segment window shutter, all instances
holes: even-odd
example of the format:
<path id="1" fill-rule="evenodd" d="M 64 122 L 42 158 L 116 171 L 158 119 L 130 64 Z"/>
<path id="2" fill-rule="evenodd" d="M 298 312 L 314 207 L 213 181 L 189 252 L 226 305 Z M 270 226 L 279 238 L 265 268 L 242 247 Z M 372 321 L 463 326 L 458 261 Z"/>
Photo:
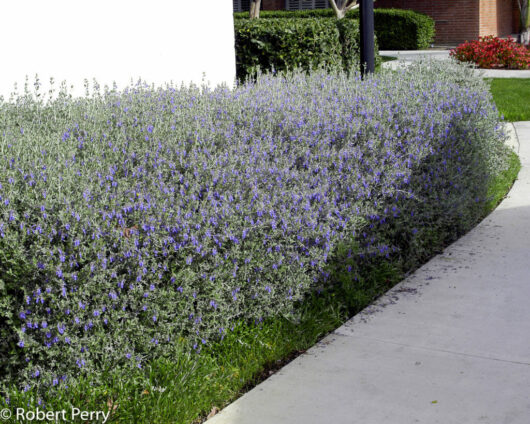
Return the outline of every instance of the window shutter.
<path id="1" fill-rule="evenodd" d="M 249 11 L 250 9 L 250 0 L 233 0 L 233 8 L 234 12 L 240 12 Z"/>
<path id="2" fill-rule="evenodd" d="M 286 5 L 286 10 L 307 10 L 314 9 L 329 8 L 329 0 L 287 0 Z"/>
<path id="3" fill-rule="evenodd" d="M 300 6 L 300 0 L 287 0 L 286 5 L 286 9 L 289 10 L 299 10 Z"/>

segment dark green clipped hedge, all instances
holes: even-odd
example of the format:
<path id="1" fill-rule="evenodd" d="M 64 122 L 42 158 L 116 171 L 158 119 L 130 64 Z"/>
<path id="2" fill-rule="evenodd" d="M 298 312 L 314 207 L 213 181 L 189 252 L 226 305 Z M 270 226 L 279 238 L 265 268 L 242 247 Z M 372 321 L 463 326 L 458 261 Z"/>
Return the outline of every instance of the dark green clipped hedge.
<path id="1" fill-rule="evenodd" d="M 374 19 L 375 33 L 378 40 L 379 48 L 383 50 L 411 50 L 424 49 L 428 48 L 434 39 L 435 31 L 435 24 L 433 19 L 426 15 L 415 11 L 398 9 L 374 9 Z M 314 10 L 292 11 L 264 11 L 260 12 L 260 19 L 297 18 L 334 18 L 335 15 L 332 9 L 316 9 Z M 248 12 L 234 13 L 236 22 L 241 19 L 248 19 Z M 349 12 L 346 17 L 353 19 L 358 19 L 359 13 L 357 9 Z"/>
<path id="2" fill-rule="evenodd" d="M 235 28 L 236 64 L 237 77 L 241 82 L 249 75 L 253 75 L 258 68 L 264 71 L 281 71 L 298 67 L 308 70 L 324 67 L 328 69 L 342 69 L 347 71 L 359 69 L 359 43 L 360 35 L 358 22 L 354 20 L 338 20 L 331 18 L 286 19 L 281 18 L 253 19 L 235 19 Z M 376 65 L 381 60 L 377 57 Z"/>
<path id="3" fill-rule="evenodd" d="M 335 17 L 335 15 L 332 9 L 315 9 L 311 10 L 304 10 L 288 11 L 284 10 L 266 11 L 260 11 L 260 19 L 283 18 L 320 18 L 324 17 L 328 18 Z M 234 19 L 248 19 L 249 15 L 249 12 L 238 12 L 234 14 Z M 350 17 L 354 11 L 350 11 L 347 16 Z"/>
<path id="4" fill-rule="evenodd" d="M 235 25 L 236 69 L 238 79 L 244 79 L 247 75 L 255 73 L 256 69 L 281 71 L 299 66 L 304 69 L 316 69 L 320 64 L 332 68 L 337 68 L 342 65 L 342 53 L 339 41 L 339 32 L 337 26 L 329 19 L 267 19 L 265 20 L 236 20 Z"/>
<path id="5" fill-rule="evenodd" d="M 342 57 L 343 69 L 347 70 L 354 69 L 360 69 L 360 30 L 358 21 L 341 19 L 343 20 L 334 20 L 339 32 L 339 42 L 342 48 Z M 380 64 L 381 59 L 377 53 L 378 51 L 376 41 L 376 65 Z"/>
<path id="6" fill-rule="evenodd" d="M 409 10 L 393 9 L 375 9 L 374 20 L 375 32 L 379 41 L 380 48 L 386 50 L 420 50 L 429 48 L 434 39 L 435 33 L 435 23 L 433 19 L 426 15 Z"/>

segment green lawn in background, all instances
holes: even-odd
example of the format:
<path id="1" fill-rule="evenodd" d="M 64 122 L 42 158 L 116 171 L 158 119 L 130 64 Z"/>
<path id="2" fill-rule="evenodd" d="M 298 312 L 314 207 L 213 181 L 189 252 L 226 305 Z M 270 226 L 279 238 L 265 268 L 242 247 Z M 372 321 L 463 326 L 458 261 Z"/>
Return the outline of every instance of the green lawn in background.
<path id="1" fill-rule="evenodd" d="M 391 56 L 387 56 L 381 55 L 382 63 L 390 61 L 394 61 L 397 60 L 397 57 Z"/>
<path id="2" fill-rule="evenodd" d="M 530 121 L 530 78 L 487 78 L 491 85 L 491 92 L 500 114 L 504 115 L 505 120 L 512 122 L 521 121 Z"/>
<path id="3" fill-rule="evenodd" d="M 375 71 L 378 72 L 382 69 L 382 64 L 386 62 L 393 61 L 398 59 L 397 57 L 380 55 L 381 62 L 378 65 L 376 60 Z"/>

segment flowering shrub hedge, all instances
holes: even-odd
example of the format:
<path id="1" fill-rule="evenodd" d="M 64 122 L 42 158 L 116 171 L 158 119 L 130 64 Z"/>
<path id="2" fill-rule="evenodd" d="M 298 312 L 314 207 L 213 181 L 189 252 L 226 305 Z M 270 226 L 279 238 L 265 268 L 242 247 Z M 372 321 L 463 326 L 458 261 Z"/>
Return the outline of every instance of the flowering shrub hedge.
<path id="1" fill-rule="evenodd" d="M 464 43 L 451 51 L 449 55 L 462 62 L 474 62 L 479 68 L 490 69 L 498 68 L 517 69 L 530 69 L 530 49 L 519 44 L 509 36 L 507 40 L 492 36 L 486 36 L 474 41 Z"/>
<path id="2" fill-rule="evenodd" d="M 44 104 L 27 94 L 0 106 L 0 256 L 1 374 L 2 383 L 44 388 L 67 384 L 69 378 L 88 373 L 96 377 L 107 368 L 142 367 L 146 360 L 184 349 L 199 350 L 203 344 L 222 338 L 239 319 L 259 321 L 274 314 L 291 314 L 295 302 L 316 288 L 335 284 L 326 270 L 341 247 L 354 280 L 356 264 L 364 259 L 400 255 L 402 245 L 421 246 L 422 236 L 441 228 L 466 229 L 475 222 L 483 205 L 489 176 L 502 167 L 502 134 L 487 86 L 464 67 L 434 63 L 398 73 L 386 73 L 361 80 L 358 75 L 296 72 L 287 76 L 263 76 L 234 90 L 166 87 L 156 90 L 140 83 L 122 92 L 106 90 L 88 99 L 71 99 L 63 91 L 57 100 Z"/>

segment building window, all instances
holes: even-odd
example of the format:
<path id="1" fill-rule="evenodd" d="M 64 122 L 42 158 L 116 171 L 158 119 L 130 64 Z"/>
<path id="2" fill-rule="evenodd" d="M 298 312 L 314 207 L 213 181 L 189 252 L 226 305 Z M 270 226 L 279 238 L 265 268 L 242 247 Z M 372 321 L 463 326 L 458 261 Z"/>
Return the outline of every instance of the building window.
<path id="1" fill-rule="evenodd" d="M 316 9 L 329 8 L 330 6 L 328 0 L 286 0 L 286 10 L 299 10 Z"/>
<path id="2" fill-rule="evenodd" d="M 234 12 L 248 12 L 250 9 L 250 0 L 233 0 L 233 8 Z"/>

